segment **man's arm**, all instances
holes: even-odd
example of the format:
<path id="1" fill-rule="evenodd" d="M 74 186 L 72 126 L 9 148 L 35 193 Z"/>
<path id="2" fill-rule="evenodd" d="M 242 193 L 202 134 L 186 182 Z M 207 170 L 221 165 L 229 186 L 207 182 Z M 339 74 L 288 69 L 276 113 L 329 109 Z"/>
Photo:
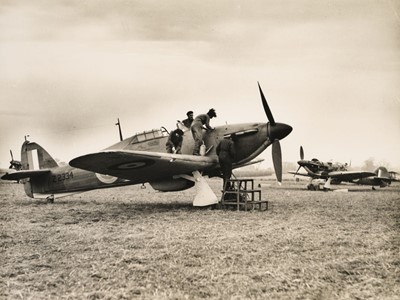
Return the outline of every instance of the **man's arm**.
<path id="1" fill-rule="evenodd" d="M 215 129 L 211 127 L 209 123 L 210 123 L 210 118 L 207 114 L 206 116 L 206 120 L 205 125 L 208 130 L 213 130 Z"/>
<path id="2" fill-rule="evenodd" d="M 178 143 L 178 144 L 175 148 L 175 152 L 177 152 L 181 150 L 183 139 L 184 138 L 180 137 Z"/>

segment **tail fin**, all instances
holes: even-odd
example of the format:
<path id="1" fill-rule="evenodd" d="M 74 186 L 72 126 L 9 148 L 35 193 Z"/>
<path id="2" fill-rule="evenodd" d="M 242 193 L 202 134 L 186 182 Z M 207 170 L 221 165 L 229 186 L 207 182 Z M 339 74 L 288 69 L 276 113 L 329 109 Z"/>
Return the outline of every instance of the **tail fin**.
<path id="1" fill-rule="evenodd" d="M 48 152 L 39 145 L 33 142 L 25 141 L 22 146 L 21 151 L 21 161 L 23 170 L 34 170 L 52 168 L 58 166 L 57 162 L 50 156 Z"/>
<path id="2" fill-rule="evenodd" d="M 390 176 L 388 171 L 386 167 L 381 166 L 379 167 L 375 170 L 376 177 L 377 176 L 379 178 L 385 178 L 390 179 Z"/>

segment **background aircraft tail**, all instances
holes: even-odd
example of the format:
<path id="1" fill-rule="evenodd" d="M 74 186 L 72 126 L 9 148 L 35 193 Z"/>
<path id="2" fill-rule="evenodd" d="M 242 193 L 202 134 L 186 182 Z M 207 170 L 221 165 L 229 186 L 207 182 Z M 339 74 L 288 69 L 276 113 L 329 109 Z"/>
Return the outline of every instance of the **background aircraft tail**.
<path id="1" fill-rule="evenodd" d="M 21 161 L 23 170 L 35 170 L 52 168 L 58 166 L 57 162 L 51 157 L 49 153 L 38 144 L 33 142 L 25 141 L 22 146 L 21 151 Z"/>
<path id="2" fill-rule="evenodd" d="M 387 169 L 387 168 L 380 166 L 375 171 L 376 176 L 375 176 L 374 180 L 379 181 L 379 186 L 381 187 L 385 187 L 391 184 L 392 178 L 391 180 L 390 175 Z"/>
<path id="3" fill-rule="evenodd" d="M 378 178 L 385 178 L 390 179 L 390 176 L 388 171 L 386 167 L 381 166 L 377 168 L 374 173 L 375 173 Z"/>

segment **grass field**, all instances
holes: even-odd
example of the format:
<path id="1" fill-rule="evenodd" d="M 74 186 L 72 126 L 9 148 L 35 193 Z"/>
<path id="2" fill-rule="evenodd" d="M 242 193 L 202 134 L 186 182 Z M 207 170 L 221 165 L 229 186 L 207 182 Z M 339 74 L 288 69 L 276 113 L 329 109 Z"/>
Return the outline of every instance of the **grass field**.
<path id="1" fill-rule="evenodd" d="M 266 211 L 242 211 L 196 208 L 191 205 L 193 189 L 178 193 L 160 193 L 135 186 L 94 191 L 55 200 L 54 205 L 26 197 L 20 184 L 0 184 L 0 254 L 1 258 L 0 281 L 0 299 L 256 299 L 400 299 L 400 184 L 377 191 L 358 188 L 350 193 L 314 192 L 304 190 L 304 184 L 287 181 L 280 188 L 271 180 L 262 180 L 262 198 L 270 200 L 270 209 Z M 221 180 L 208 180 L 214 191 L 219 194 Z"/>

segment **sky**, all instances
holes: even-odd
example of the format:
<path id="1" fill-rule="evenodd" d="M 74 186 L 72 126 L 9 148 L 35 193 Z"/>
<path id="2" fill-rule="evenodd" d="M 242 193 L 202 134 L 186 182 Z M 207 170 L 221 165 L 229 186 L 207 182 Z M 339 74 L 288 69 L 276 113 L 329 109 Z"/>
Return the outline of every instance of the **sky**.
<path id="1" fill-rule="evenodd" d="M 187 110 L 193 110 L 197 115 L 215 107 L 218 117 L 211 121 L 212 126 L 227 124 L 267 121 L 256 82 L 261 84 L 276 122 L 290 124 L 294 131 L 281 142 L 284 162 L 297 162 L 301 144 L 304 148 L 306 159 L 317 158 L 324 161 L 349 162 L 356 167 L 371 159 L 400 172 L 400 2 L 393 0 L 272 1 L 268 0 L 213 1 L 177 0 L 155 1 L 102 0 L 68 1 L 41 0 L 31 1 L 0 0 L 0 167 L 8 167 L 11 149 L 15 159 L 20 159 L 20 149 L 25 137 L 40 144 L 55 158 L 67 162 L 77 156 L 101 150 L 119 141 L 118 129 L 115 123 L 120 118 L 124 137 L 163 126 L 170 130 L 175 128 L 176 120 L 185 118 Z M 261 154 L 265 167 L 272 167 L 271 152 L 270 147 Z"/>

